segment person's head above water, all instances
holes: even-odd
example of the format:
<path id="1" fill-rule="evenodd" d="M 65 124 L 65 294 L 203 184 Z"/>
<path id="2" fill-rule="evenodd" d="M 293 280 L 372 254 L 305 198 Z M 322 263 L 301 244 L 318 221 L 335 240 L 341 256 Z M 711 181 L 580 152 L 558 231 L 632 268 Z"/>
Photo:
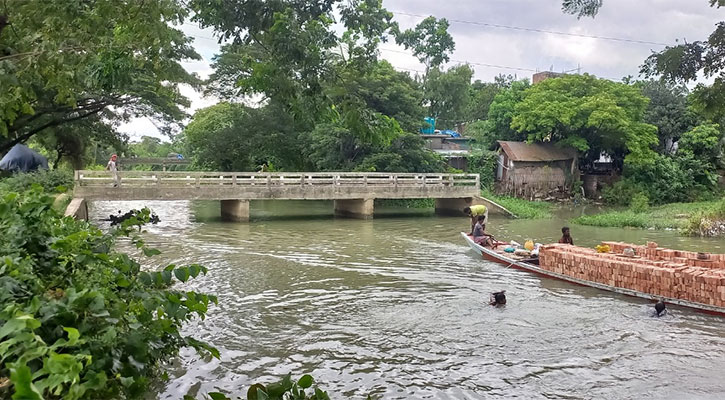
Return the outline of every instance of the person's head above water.
<path id="1" fill-rule="evenodd" d="M 570 234 L 570 228 L 565 226 L 566 227 L 562 227 L 561 231 L 562 231 L 563 236 L 569 236 Z"/>

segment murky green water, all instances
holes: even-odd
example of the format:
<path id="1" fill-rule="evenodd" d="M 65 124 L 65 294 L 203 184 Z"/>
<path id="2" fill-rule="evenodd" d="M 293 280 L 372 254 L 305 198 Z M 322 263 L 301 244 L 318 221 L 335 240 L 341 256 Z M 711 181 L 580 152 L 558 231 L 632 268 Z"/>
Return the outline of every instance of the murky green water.
<path id="1" fill-rule="evenodd" d="M 162 224 L 149 228 L 148 243 L 164 251 L 156 263 L 200 263 L 209 267 L 209 275 L 193 282 L 192 288 L 219 295 L 220 305 L 211 309 L 208 318 L 189 327 L 186 332 L 211 342 L 221 350 L 222 360 L 205 360 L 186 350 L 168 369 L 170 377 L 150 398 L 173 399 L 220 390 L 242 394 L 252 382 L 268 382 L 291 371 L 295 377 L 310 372 L 335 399 L 362 398 L 369 394 L 387 399 L 483 399 L 487 398 L 558 399 L 725 399 L 725 319 L 674 307 L 668 317 L 653 318 L 648 302 L 539 277 L 481 260 L 472 253 L 458 235 L 469 224 L 465 218 L 438 218 L 430 213 L 380 216 L 370 221 L 333 219 L 329 202 L 282 202 L 252 203 L 253 222 L 246 224 L 220 223 L 218 203 L 160 202 L 147 203 L 161 216 Z M 675 232 L 571 227 L 576 244 L 593 245 L 606 238 L 641 243 L 650 239 L 669 247 L 722 251 L 723 241 L 680 238 Z M 488 227 L 498 238 L 556 240 L 565 218 L 548 221 L 517 221 L 493 217 Z M 139 203 L 107 203 L 94 204 L 92 213 L 97 220 L 116 210 L 143 206 Z M 490 291 L 507 290 L 509 303 L 498 310 L 486 305 Z"/>

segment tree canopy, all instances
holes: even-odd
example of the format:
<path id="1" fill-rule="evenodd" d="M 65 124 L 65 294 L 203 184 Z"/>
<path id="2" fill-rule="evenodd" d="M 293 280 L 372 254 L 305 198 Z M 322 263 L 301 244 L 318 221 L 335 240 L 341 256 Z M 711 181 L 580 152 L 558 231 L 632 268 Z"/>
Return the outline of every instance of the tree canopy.
<path id="1" fill-rule="evenodd" d="M 178 83 L 197 84 L 196 78 L 184 70 L 179 62 L 199 57 L 190 45 L 191 40 L 172 25 L 182 23 L 187 19 L 189 11 L 182 0 L 151 0 L 140 2 L 124 2 L 112 0 L 98 0 L 91 3 L 60 0 L 9 0 L 3 8 L 0 29 L 0 119 L 0 153 L 44 130 L 106 113 L 99 123 L 109 124 L 135 116 L 145 116 L 161 121 L 164 126 L 180 121 L 184 113 L 182 108 L 189 103 L 179 92 Z"/>
<path id="2" fill-rule="evenodd" d="M 426 75 L 431 68 L 437 69 L 444 63 L 449 61 L 449 55 L 455 48 L 455 42 L 448 32 L 449 24 L 445 17 L 439 20 L 432 16 L 429 16 L 422 21 L 414 28 L 399 33 L 396 37 L 396 42 L 408 49 L 412 49 L 413 53 L 426 68 Z"/>
<path id="3" fill-rule="evenodd" d="M 518 132 L 527 134 L 528 141 L 552 142 L 577 148 L 588 161 L 598 159 L 601 152 L 606 152 L 620 163 L 625 160 L 631 163 L 644 163 L 651 162 L 655 154 L 651 148 L 658 143 L 655 126 L 645 123 L 644 116 L 649 100 L 642 95 L 638 89 L 629 85 L 596 78 L 590 75 L 583 75 L 572 75 L 546 80 L 530 87 L 524 94 L 523 100 L 515 105 L 510 127 Z"/>

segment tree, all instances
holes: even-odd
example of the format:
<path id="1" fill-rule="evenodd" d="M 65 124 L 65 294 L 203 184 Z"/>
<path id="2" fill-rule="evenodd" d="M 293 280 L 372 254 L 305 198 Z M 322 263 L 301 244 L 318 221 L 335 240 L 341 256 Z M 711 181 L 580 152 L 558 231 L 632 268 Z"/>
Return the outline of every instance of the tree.
<path id="1" fill-rule="evenodd" d="M 687 104 L 688 91 L 686 87 L 671 84 L 656 80 L 634 82 L 635 86 L 641 89 L 643 95 L 650 99 L 645 115 L 644 121 L 657 127 L 659 140 L 658 150 L 662 153 L 668 153 L 673 150 L 673 146 L 679 139 L 681 135 L 697 123 L 697 117 Z"/>
<path id="2" fill-rule="evenodd" d="M 401 130 L 393 119 L 367 107 L 367 102 L 355 93 L 328 90 L 344 86 L 345 77 L 369 73 L 375 65 L 378 44 L 386 39 L 393 29 L 392 14 L 384 9 L 380 0 L 320 0 L 307 2 L 284 0 L 270 2 L 259 0 L 228 0 L 222 10 L 216 0 L 195 0 L 190 3 L 196 12 L 196 19 L 206 26 L 212 26 L 221 37 L 231 39 L 234 43 L 222 49 L 222 54 L 215 59 L 215 74 L 210 78 L 229 95 L 242 96 L 261 94 L 267 99 L 285 107 L 284 111 L 294 118 L 297 129 L 310 132 L 317 123 L 340 124 L 366 143 L 389 143 Z M 339 11 L 345 31 L 340 35 L 333 29 L 334 11 Z M 231 83 L 237 90 L 227 89 Z"/>
<path id="3" fill-rule="evenodd" d="M 429 110 L 429 115 L 434 117 L 440 122 L 440 126 L 444 128 L 453 128 L 457 122 L 463 122 L 470 98 L 469 91 L 473 74 L 472 68 L 468 65 L 461 65 L 452 68 L 444 72 L 438 69 L 432 69 L 425 84 L 425 102 L 428 106 Z"/>
<path id="4" fill-rule="evenodd" d="M 519 133 L 511 127 L 511 125 L 516 105 L 523 100 L 526 92 L 531 86 L 528 80 L 513 81 L 509 87 L 502 90 L 495 96 L 493 101 L 490 105 L 486 121 L 478 122 L 473 124 L 467 128 L 468 135 L 475 139 L 478 146 L 484 149 L 491 149 L 497 140 L 503 140 L 520 141 L 526 139 L 526 134 Z"/>
<path id="5" fill-rule="evenodd" d="M 644 116 L 649 100 L 642 95 L 638 89 L 629 85 L 596 78 L 587 74 L 582 75 L 572 75 L 546 80 L 526 90 L 523 100 L 515 106 L 511 126 L 516 131 L 527 134 L 529 141 L 551 142 L 573 147 L 581 151 L 586 165 L 598 158 L 603 151 L 609 154 L 621 168 L 623 161 L 636 164 L 653 162 L 655 153 L 652 149 L 658 142 L 655 126 L 644 123 Z"/>
<path id="6" fill-rule="evenodd" d="M 683 154 L 688 154 L 708 164 L 710 170 L 714 170 L 719 166 L 723 165 L 723 149 L 720 142 L 723 138 L 719 125 L 715 124 L 702 124 L 683 134 L 678 143 L 678 155 Z"/>
<path id="7" fill-rule="evenodd" d="M 109 124 L 135 116 L 146 116 L 160 121 L 166 126 L 181 119 L 185 115 L 181 107 L 189 103 L 178 91 L 178 83 L 196 84 L 197 80 L 182 68 L 180 61 L 199 57 L 190 45 L 191 39 L 171 25 L 183 23 L 189 13 L 182 0 L 149 0 L 141 2 L 125 2 L 113 0 L 98 0 L 91 2 L 69 2 L 65 0 L 10 0 L 1 11 L 6 29 L 0 30 L 0 108 L 0 153 L 44 130 L 106 113 L 102 122 Z"/>
<path id="8" fill-rule="evenodd" d="M 484 82 L 477 80 L 469 87 L 469 100 L 464 119 L 467 121 L 485 120 L 487 118 L 490 106 L 497 94 L 502 90 L 510 87 L 515 78 L 511 75 L 504 75 L 500 74 L 494 78 L 494 82 Z"/>
<path id="9" fill-rule="evenodd" d="M 257 171 L 263 164 L 272 165 L 279 169 L 296 170 L 304 164 L 298 142 L 289 128 L 291 124 L 290 118 L 278 107 L 271 105 L 260 108 L 252 108 L 238 104 L 220 103 L 195 112 L 192 120 L 183 131 L 182 139 L 188 156 L 196 166 L 204 169 L 226 171 Z"/>
<path id="10" fill-rule="evenodd" d="M 417 134 L 412 134 L 408 133 L 400 136 L 393 141 L 390 146 L 378 149 L 372 154 L 363 159 L 356 169 L 362 171 L 382 172 L 427 173 L 443 172 L 447 169 L 447 165 L 442 158 L 427 148 L 424 139 Z"/>
<path id="11" fill-rule="evenodd" d="M 444 63 L 449 61 L 449 55 L 455 48 L 455 42 L 448 32 L 449 22 L 444 18 L 437 20 L 434 16 L 429 16 L 419 23 L 415 28 L 400 32 L 396 36 L 396 40 L 397 44 L 402 45 L 407 49 L 412 49 L 413 53 L 426 68 L 426 77 L 431 69 L 437 69 Z"/>

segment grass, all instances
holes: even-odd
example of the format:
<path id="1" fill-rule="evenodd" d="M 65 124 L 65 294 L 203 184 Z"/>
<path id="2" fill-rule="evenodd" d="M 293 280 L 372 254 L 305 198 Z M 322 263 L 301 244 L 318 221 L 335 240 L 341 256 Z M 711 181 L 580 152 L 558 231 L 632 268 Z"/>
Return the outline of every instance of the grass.
<path id="1" fill-rule="evenodd" d="M 484 191 L 482 196 L 502 206 L 507 209 L 519 218 L 524 219 L 545 219 L 553 217 L 553 213 L 554 205 L 550 203 L 541 201 L 530 201 L 513 197 L 497 195 L 487 191 Z"/>
<path id="2" fill-rule="evenodd" d="M 593 215 L 582 216 L 575 219 L 571 222 L 582 225 L 605 227 L 629 227 L 647 229 L 673 229 L 686 230 L 690 227 L 692 218 L 703 214 L 707 215 L 716 214 L 721 210 L 725 217 L 725 201 L 712 201 L 710 202 L 680 203 L 669 204 L 655 207 L 651 207 L 647 210 L 639 213 L 629 210 L 611 211 Z"/>
<path id="3" fill-rule="evenodd" d="M 435 208 L 435 199 L 375 199 L 375 206 L 378 207 L 406 208 L 418 209 Z"/>

